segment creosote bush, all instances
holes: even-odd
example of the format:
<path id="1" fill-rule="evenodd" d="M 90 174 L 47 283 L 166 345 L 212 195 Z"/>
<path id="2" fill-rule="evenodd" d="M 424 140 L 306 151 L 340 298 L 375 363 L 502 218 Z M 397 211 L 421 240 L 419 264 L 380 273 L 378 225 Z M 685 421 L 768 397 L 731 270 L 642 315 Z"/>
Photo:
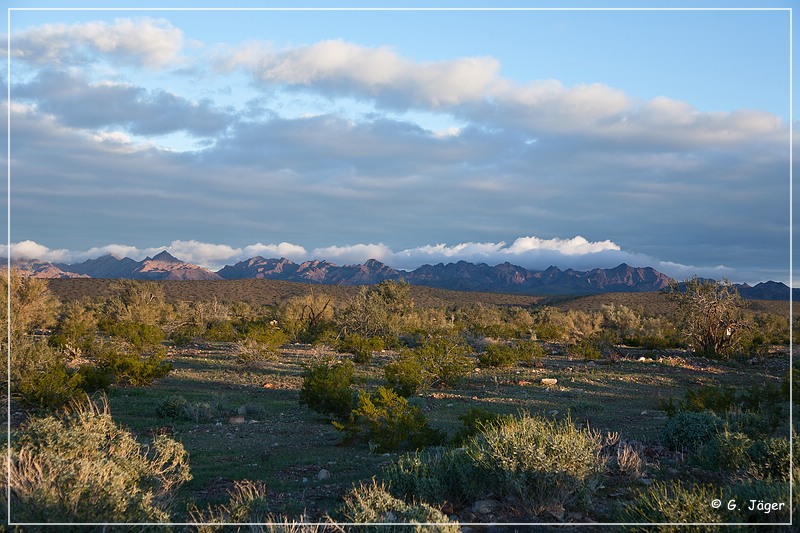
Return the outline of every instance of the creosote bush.
<path id="1" fill-rule="evenodd" d="M 364 337 L 356 333 L 346 334 L 339 342 L 338 347 L 339 352 L 354 354 L 353 360 L 357 363 L 365 364 L 371 362 L 373 352 L 380 351 L 385 349 L 385 344 L 382 338 L 378 337 Z"/>
<path id="2" fill-rule="evenodd" d="M 467 347 L 456 337 L 438 337 L 427 340 L 423 345 L 406 352 L 405 356 L 415 359 L 422 367 L 428 383 L 446 387 L 454 386 L 466 375 L 470 367 L 470 359 L 465 355 L 468 351 Z"/>
<path id="3" fill-rule="evenodd" d="M 416 533 L 455 533 L 461 530 L 458 524 L 450 521 L 448 517 L 424 502 L 409 503 L 391 495 L 383 484 L 380 484 L 373 479 L 370 483 L 360 485 L 354 488 L 345 496 L 341 511 L 345 522 L 362 523 L 394 523 L 398 525 L 373 525 L 351 526 L 348 531 L 383 533 L 406 533 L 412 531 Z"/>
<path id="4" fill-rule="evenodd" d="M 390 362 L 384 368 L 384 372 L 385 378 L 389 386 L 398 394 L 404 397 L 408 397 L 412 396 L 425 386 L 427 381 L 425 371 L 421 364 L 416 358 L 408 356 L 401 356 L 400 358 Z"/>
<path id="5" fill-rule="evenodd" d="M 354 364 L 350 361 L 329 361 L 323 364 L 314 366 L 305 372 L 300 392 L 299 400 L 300 404 L 304 405 L 317 412 L 323 414 L 330 415 L 340 420 L 347 420 L 354 405 L 354 391 L 353 386 Z"/>
<path id="6" fill-rule="evenodd" d="M 488 426 L 466 445 L 466 452 L 476 467 L 483 472 L 496 494 L 514 501 L 524 507 L 528 505 L 535 514 L 562 509 L 569 504 L 583 506 L 600 484 L 600 477 L 606 468 L 605 459 L 601 454 L 603 440 L 598 433 L 576 428 L 571 420 L 554 421 L 525 414 L 517 418 Z"/>
<path id="7" fill-rule="evenodd" d="M 373 395 L 359 390 L 357 402 L 346 423 L 333 422 L 336 428 L 346 433 L 346 441 L 361 440 L 366 441 L 379 452 L 386 452 L 404 448 L 416 449 L 427 446 L 440 444 L 445 440 L 445 434 L 430 427 L 420 408 L 409 405 L 407 400 L 385 387 L 380 387 Z"/>
<path id="8" fill-rule="evenodd" d="M 12 520 L 23 522 L 169 522 L 173 495 L 181 484 L 191 479 L 186 452 L 181 444 L 166 436 L 158 436 L 147 446 L 143 446 L 127 431 L 115 426 L 104 399 L 98 404 L 87 402 L 75 403 L 61 415 L 30 419 L 24 429 L 13 436 L 10 479 Z"/>
<path id="9" fill-rule="evenodd" d="M 693 452 L 713 439 L 723 424 L 723 420 L 710 411 L 698 412 L 685 412 L 681 411 L 668 419 L 661 433 L 661 441 L 669 449 L 687 452 Z"/>

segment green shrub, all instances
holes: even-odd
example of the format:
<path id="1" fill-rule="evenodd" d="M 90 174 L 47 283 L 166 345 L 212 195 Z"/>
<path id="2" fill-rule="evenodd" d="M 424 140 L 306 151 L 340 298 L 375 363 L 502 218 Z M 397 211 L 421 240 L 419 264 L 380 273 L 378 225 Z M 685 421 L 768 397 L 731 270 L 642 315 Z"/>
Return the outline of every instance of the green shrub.
<path id="1" fill-rule="evenodd" d="M 420 502 L 410 504 L 393 496 L 386 490 L 385 486 L 374 481 L 366 485 L 361 484 L 345 495 L 341 510 L 345 522 L 358 523 L 393 523 L 398 525 L 367 525 L 351 526 L 348 531 L 376 533 L 406 533 L 410 531 L 417 533 L 455 533 L 460 531 L 458 524 L 452 522 L 443 514 L 426 503 Z"/>
<path id="2" fill-rule="evenodd" d="M 271 503 L 266 493 L 266 489 L 261 482 L 241 481 L 235 481 L 233 487 L 228 490 L 228 503 L 210 506 L 204 512 L 197 508 L 194 504 L 190 504 L 189 514 L 193 522 L 207 524 L 197 529 L 203 533 L 224 530 L 223 523 L 261 523 L 269 520 L 268 514 Z M 272 531 L 268 527 L 267 531 Z"/>
<path id="3" fill-rule="evenodd" d="M 723 502 L 735 501 L 737 506 L 729 520 L 745 523 L 773 523 L 788 522 L 792 519 L 789 510 L 790 504 L 789 499 L 791 491 L 788 481 L 782 482 L 759 480 L 750 480 L 729 486 L 724 489 Z M 781 509 L 770 509 L 768 513 L 754 505 L 754 509 L 750 509 L 751 504 L 760 502 L 784 504 Z"/>
<path id="4" fill-rule="evenodd" d="M 105 321 L 102 327 L 105 333 L 119 338 L 125 340 L 136 348 L 141 349 L 146 347 L 157 346 L 164 340 L 165 336 L 164 332 L 156 326 L 142 323 L 120 322 L 111 322 Z"/>
<path id="5" fill-rule="evenodd" d="M 586 360 L 597 360 L 601 358 L 602 354 L 600 350 L 590 339 L 583 339 L 582 340 L 568 348 L 569 354 L 576 357 L 580 357 Z"/>
<path id="6" fill-rule="evenodd" d="M 157 415 L 162 418 L 173 418 L 173 419 L 181 417 L 188 402 L 182 395 L 174 395 L 168 397 L 158 405 L 156 412 Z"/>
<path id="7" fill-rule="evenodd" d="M 710 503 L 715 499 L 722 499 L 722 495 L 718 489 L 708 486 L 686 486 L 678 481 L 663 483 L 656 480 L 649 488 L 638 491 L 629 504 L 625 506 L 621 520 L 625 522 L 648 523 L 664 523 L 677 525 L 661 525 L 659 531 L 677 532 L 684 531 L 685 526 L 681 526 L 676 524 L 697 523 L 712 523 L 724 521 L 721 510 L 715 510 Z M 694 526 L 693 530 L 711 532 L 718 531 L 719 526 L 709 525 L 705 526 Z M 651 531 L 643 527 L 640 531 Z"/>
<path id="8" fill-rule="evenodd" d="M 366 364 L 372 361 L 372 353 L 376 351 L 380 351 L 385 349 L 385 342 L 379 337 L 363 337 L 355 332 L 344 336 L 339 342 L 338 349 L 340 352 L 354 354 L 353 360 L 357 363 Z"/>
<path id="9" fill-rule="evenodd" d="M 468 350 L 464 344 L 456 337 L 437 337 L 426 341 L 422 346 L 409 351 L 408 355 L 416 359 L 430 378 L 431 383 L 443 386 L 452 386 L 459 382 L 467 373 L 471 365 L 470 359 L 465 356 Z"/>
<path id="10" fill-rule="evenodd" d="M 121 385 L 144 386 L 151 384 L 153 380 L 166 376 L 173 368 L 172 364 L 164 362 L 165 354 L 163 348 L 150 355 L 146 356 L 120 351 L 112 347 L 106 347 L 96 354 L 97 363 L 98 367 L 111 373 L 114 377 L 116 383 Z"/>
<path id="11" fill-rule="evenodd" d="M 233 342 L 241 337 L 240 333 L 236 331 L 231 321 L 227 320 L 213 320 L 206 325 L 206 328 L 202 335 L 205 340 L 220 342 Z"/>
<path id="12" fill-rule="evenodd" d="M 705 467 L 714 470 L 733 470 L 746 469 L 751 461 L 747 451 L 754 443 L 743 433 L 732 431 L 726 425 L 718 431 L 716 435 L 698 448 L 698 462 Z"/>
<path id="13" fill-rule="evenodd" d="M 354 366 L 351 361 L 335 362 L 330 361 L 326 364 L 316 365 L 305 372 L 299 398 L 300 403 L 319 413 L 329 415 L 341 420 L 347 420 L 354 405 L 354 391 L 352 386 L 353 382 Z"/>
<path id="14" fill-rule="evenodd" d="M 515 348 L 517 352 L 517 357 L 519 361 L 528 366 L 537 367 L 542 367 L 542 359 L 545 353 L 543 347 L 538 343 L 529 339 L 528 341 L 520 341 L 516 343 Z"/>
<path id="15" fill-rule="evenodd" d="M 195 422 L 197 424 L 210 420 L 214 417 L 215 411 L 208 402 L 197 401 L 186 404 L 183 409 L 183 415 L 187 420 Z"/>
<path id="16" fill-rule="evenodd" d="M 255 320 L 253 321 L 241 321 L 236 324 L 236 329 L 244 339 L 257 343 L 269 351 L 274 352 L 288 341 L 288 335 L 278 326 L 276 321 L 266 322 L 263 320 Z"/>
<path id="17" fill-rule="evenodd" d="M 519 352 L 510 346 L 503 344 L 491 344 L 485 347 L 485 351 L 478 353 L 478 360 L 480 368 L 505 368 L 513 366 L 517 363 Z"/>
<path id="18" fill-rule="evenodd" d="M 174 330 L 169 337 L 170 342 L 175 346 L 185 346 L 190 344 L 203 334 L 204 330 L 201 326 L 192 324 L 184 325 Z"/>
<path id="19" fill-rule="evenodd" d="M 31 341 L 20 337 L 11 350 L 11 380 L 12 396 L 27 406 L 48 410 L 57 409 L 72 399 L 83 394 L 85 377 L 81 373 L 67 367 L 62 354 L 53 349 L 48 343 Z"/>
<path id="20" fill-rule="evenodd" d="M 420 362 L 416 358 L 405 355 L 398 359 L 387 364 L 384 368 L 384 375 L 390 387 L 398 394 L 404 397 L 411 397 L 427 384 L 426 374 Z"/>
<path id="21" fill-rule="evenodd" d="M 388 388 L 381 387 L 372 395 L 359 390 L 357 403 L 346 424 L 334 422 L 336 428 L 346 433 L 346 441 L 359 440 L 366 441 L 380 453 L 405 448 L 417 449 L 421 447 L 440 444 L 446 436 L 440 431 L 430 428 L 420 408 L 408 405 L 408 401 Z"/>
<path id="22" fill-rule="evenodd" d="M 19 522 L 133 522 L 169 522 L 172 498 L 176 489 L 183 483 L 191 479 L 185 450 L 181 444 L 166 436 L 158 436 L 146 448 L 137 442 L 130 433 L 115 426 L 108 409 L 104 400 L 100 406 L 87 402 L 79 404 L 58 417 L 32 418 L 23 430 L 15 434 L 12 448 L 10 480 L 12 519 Z"/>
<path id="23" fill-rule="evenodd" d="M 466 452 L 477 468 L 481 470 L 496 494 L 514 501 L 523 506 L 531 506 L 531 510 L 538 514 L 548 510 L 558 509 L 569 503 L 585 505 L 591 495 L 599 485 L 600 477 L 605 469 L 605 459 L 601 456 L 602 442 L 599 434 L 575 427 L 571 420 L 557 421 L 524 415 L 517 418 L 487 427 L 466 445 Z"/>
<path id="24" fill-rule="evenodd" d="M 717 433 L 718 429 L 722 427 L 724 421 L 710 411 L 698 412 L 689 412 L 679 411 L 672 417 L 668 419 L 661 433 L 661 442 L 669 449 L 688 452 L 696 451 L 702 445 L 712 440 Z"/>
<path id="25" fill-rule="evenodd" d="M 92 312 L 76 300 L 65 305 L 53 334 L 47 339 L 50 344 L 63 350 L 68 353 L 78 355 L 85 351 L 89 350 L 94 340 L 97 323 L 97 317 Z"/>
<path id="26" fill-rule="evenodd" d="M 469 504 L 482 495 L 485 480 L 464 450 L 438 447 L 435 447 L 399 456 L 397 461 L 383 469 L 381 476 L 390 492 L 395 496 L 402 499 L 417 498 L 439 505 L 449 502 L 459 505 Z"/>
<path id="27" fill-rule="evenodd" d="M 502 415 L 477 407 L 473 407 L 466 413 L 457 417 L 462 421 L 463 427 L 457 432 L 453 438 L 454 445 L 460 445 L 464 443 L 471 437 L 477 434 L 490 425 L 505 421 L 509 421 L 512 417 L 509 415 Z"/>
<path id="28" fill-rule="evenodd" d="M 779 481 L 789 482 L 790 443 L 789 439 L 776 437 L 763 440 L 758 440 L 752 443 L 747 452 L 751 462 L 751 468 L 754 474 L 761 478 Z"/>

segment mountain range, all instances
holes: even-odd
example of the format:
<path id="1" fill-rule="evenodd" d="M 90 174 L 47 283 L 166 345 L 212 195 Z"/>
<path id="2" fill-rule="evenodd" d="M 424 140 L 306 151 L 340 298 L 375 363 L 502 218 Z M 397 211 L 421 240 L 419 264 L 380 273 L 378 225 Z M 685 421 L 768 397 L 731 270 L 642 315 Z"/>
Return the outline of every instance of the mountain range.
<path id="1" fill-rule="evenodd" d="M 297 263 L 285 258 L 275 259 L 258 256 L 224 267 L 216 272 L 179 260 L 165 250 L 153 257 L 148 257 L 141 261 L 109 255 L 74 264 L 52 263 L 36 260 L 13 260 L 11 265 L 27 276 L 46 278 L 98 278 L 156 280 L 205 280 L 270 279 L 317 284 L 362 285 L 374 284 L 382 281 L 403 279 L 411 284 L 455 290 L 532 294 L 564 295 L 612 292 L 654 292 L 666 288 L 674 280 L 650 267 L 634 267 L 624 264 L 608 269 L 596 268 L 588 271 L 562 270 L 554 266 L 541 271 L 531 270 L 508 263 L 492 266 L 461 261 L 446 264 L 424 265 L 410 271 L 396 270 L 373 258 L 362 264 L 340 266 L 325 260 L 314 260 Z M 782 283 L 770 281 L 751 286 L 744 284 L 736 285 L 743 297 L 757 299 L 789 300 L 789 287 Z M 795 289 L 794 298 L 800 297 L 800 289 Z"/>

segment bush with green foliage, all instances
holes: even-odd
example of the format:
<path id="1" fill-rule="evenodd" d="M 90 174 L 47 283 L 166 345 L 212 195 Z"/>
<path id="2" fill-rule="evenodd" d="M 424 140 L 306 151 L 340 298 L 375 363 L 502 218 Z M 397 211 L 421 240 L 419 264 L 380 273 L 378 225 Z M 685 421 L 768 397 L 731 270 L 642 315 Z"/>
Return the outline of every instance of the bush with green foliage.
<path id="1" fill-rule="evenodd" d="M 750 471 L 758 478 L 779 481 L 788 482 L 790 471 L 789 465 L 790 461 L 790 439 L 781 437 L 775 437 L 766 439 L 753 441 L 747 451 L 751 466 Z M 794 457 L 796 463 L 799 461 L 796 455 Z M 794 470 L 798 471 L 798 465 L 795 465 Z"/>
<path id="2" fill-rule="evenodd" d="M 371 362 L 373 352 L 380 351 L 385 349 L 385 344 L 382 338 L 378 337 L 364 337 L 356 333 L 351 333 L 345 335 L 339 342 L 337 350 L 344 353 L 349 353 L 354 355 L 353 360 L 357 363 L 366 364 Z"/>
<path id="3" fill-rule="evenodd" d="M 675 415 L 669 418 L 661 432 L 661 441 L 663 445 L 672 450 L 688 452 L 693 452 L 716 437 L 717 431 L 723 427 L 724 421 L 712 412 L 708 411 L 698 412 L 678 411 Z"/>
<path id="4" fill-rule="evenodd" d="M 432 385 L 447 386 L 453 386 L 466 376 L 471 366 L 471 360 L 464 354 L 468 353 L 468 349 L 458 337 L 447 336 L 428 339 L 424 344 L 407 352 L 403 355 L 416 359 L 422 367 L 426 377 L 426 382 Z"/>
<path id="5" fill-rule="evenodd" d="M 427 375 L 421 363 L 413 356 L 404 355 L 399 358 L 387 364 L 384 368 L 384 372 L 385 378 L 389 386 L 398 394 L 404 397 L 409 397 L 415 394 L 427 384 Z"/>
<path id="6" fill-rule="evenodd" d="M 706 468 L 721 471 L 746 470 L 750 463 L 750 458 L 748 451 L 753 444 L 752 440 L 745 434 L 732 430 L 725 424 L 711 439 L 698 447 L 697 454 L 697 461 Z"/>
<path id="7" fill-rule="evenodd" d="M 61 349 L 71 355 L 78 355 L 91 349 L 98 323 L 96 315 L 84 303 L 73 301 L 63 305 L 56 327 L 47 341 L 52 345 Z"/>
<path id="8" fill-rule="evenodd" d="M 339 430 L 346 433 L 345 442 L 357 440 L 367 441 L 377 452 L 386 452 L 404 448 L 418 449 L 422 447 L 441 444 L 446 436 L 443 432 L 431 428 L 419 407 L 410 406 L 407 400 L 385 387 L 379 387 L 375 393 L 369 394 L 364 391 L 359 391 L 357 401 L 346 423 L 334 422 L 334 426 Z"/>
<path id="9" fill-rule="evenodd" d="M 164 332 L 157 326 L 141 323 L 103 321 L 100 326 L 104 333 L 116 337 L 125 341 L 130 344 L 135 348 L 140 349 L 157 346 L 164 340 L 165 336 Z"/>
<path id="10" fill-rule="evenodd" d="M 534 367 L 542 367 L 542 359 L 545 353 L 544 348 L 538 343 L 532 340 L 523 340 L 517 342 L 514 346 L 517 352 L 517 359 L 524 365 Z"/>
<path id="11" fill-rule="evenodd" d="M 181 417 L 188 402 L 182 395 L 171 395 L 161 402 L 157 408 L 156 413 L 160 418 L 173 418 L 173 419 Z"/>
<path id="12" fill-rule="evenodd" d="M 677 524 L 696 523 L 713 523 L 724 522 L 726 518 L 736 521 L 731 513 L 724 517 L 721 510 L 714 509 L 710 503 L 716 499 L 723 499 L 720 489 L 705 485 L 686 485 L 678 481 L 664 482 L 655 481 L 650 487 L 637 491 L 629 504 L 624 506 L 620 522 L 676 524 L 659 526 L 659 531 L 678 532 L 685 531 L 685 527 Z M 713 525 L 692 527 L 695 531 L 718 532 L 719 526 Z M 647 527 L 640 531 L 651 531 Z"/>
<path id="13" fill-rule="evenodd" d="M 10 485 L 12 520 L 19 522 L 84 522 L 93 523 L 116 522 L 169 522 L 173 496 L 178 486 L 191 479 L 186 452 L 181 444 L 166 436 L 157 436 L 144 448 L 131 434 L 115 425 L 104 399 L 99 405 L 88 402 L 77 403 L 62 415 L 30 419 L 24 428 L 13 436 Z"/>
<path id="14" fill-rule="evenodd" d="M 310 368 L 304 373 L 299 398 L 300 405 L 304 405 L 317 412 L 323 414 L 330 415 L 340 420 L 347 420 L 354 406 L 354 391 L 353 387 L 354 375 L 354 364 L 350 361 L 330 361 Z"/>
<path id="15" fill-rule="evenodd" d="M 27 341 L 18 343 L 12 351 L 11 378 L 12 397 L 20 401 L 25 405 L 43 409 L 56 409 L 84 392 L 82 387 L 83 379 L 79 373 L 68 368 L 58 353 L 45 343 Z"/>
<path id="16" fill-rule="evenodd" d="M 219 342 L 233 342 L 242 337 L 241 334 L 235 329 L 232 322 L 228 320 L 217 319 L 212 321 L 207 324 L 205 329 L 201 336 L 204 340 Z"/>
<path id="17" fill-rule="evenodd" d="M 576 428 L 571 420 L 557 421 L 526 415 L 487 426 L 478 437 L 471 439 L 466 446 L 466 452 L 497 495 L 512 500 L 538 514 L 548 510 L 563 509 L 565 505 L 585 506 L 589 498 L 600 485 L 600 479 L 606 467 L 606 460 L 601 454 L 602 440 L 599 434 L 588 430 Z"/>
<path id="18" fill-rule="evenodd" d="M 480 368 L 508 368 L 517 364 L 519 352 L 509 345 L 505 344 L 489 344 L 484 351 L 477 354 Z"/>
<path id="19" fill-rule="evenodd" d="M 94 354 L 97 362 L 97 366 L 113 375 L 115 383 L 125 386 L 143 386 L 150 385 L 154 380 L 166 376 L 173 368 L 172 364 L 165 362 L 165 352 L 163 348 L 157 350 L 149 355 L 142 355 L 119 350 L 110 346 L 104 346 Z"/>
<path id="20" fill-rule="evenodd" d="M 456 533 L 461 530 L 457 523 L 451 522 L 448 517 L 424 502 L 408 503 L 391 495 L 383 484 L 380 484 L 373 479 L 369 484 L 360 484 L 345 495 L 340 512 L 344 521 L 357 524 L 380 523 L 396 525 L 358 525 L 349 527 L 348 531 L 371 533 L 406 533 L 410 531 L 417 533 Z"/>
<path id="21" fill-rule="evenodd" d="M 455 434 L 452 440 L 454 445 L 459 446 L 463 444 L 471 437 L 478 434 L 490 425 L 510 421 L 513 417 L 510 415 L 503 415 L 478 407 L 473 407 L 466 413 L 457 417 L 462 421 L 463 427 Z"/>
<path id="22" fill-rule="evenodd" d="M 480 471 L 476 468 L 464 449 L 457 449 L 441 447 L 432 447 L 427 449 L 402 455 L 394 462 L 382 470 L 381 477 L 390 492 L 395 496 L 402 499 L 417 498 L 439 505 L 449 502 L 459 505 L 470 504 L 477 498 L 483 496 L 485 481 Z"/>
<path id="23" fill-rule="evenodd" d="M 568 348 L 568 351 L 571 356 L 580 357 L 588 361 L 597 360 L 601 358 L 602 354 L 600 350 L 590 339 L 582 339 L 582 340 Z"/>

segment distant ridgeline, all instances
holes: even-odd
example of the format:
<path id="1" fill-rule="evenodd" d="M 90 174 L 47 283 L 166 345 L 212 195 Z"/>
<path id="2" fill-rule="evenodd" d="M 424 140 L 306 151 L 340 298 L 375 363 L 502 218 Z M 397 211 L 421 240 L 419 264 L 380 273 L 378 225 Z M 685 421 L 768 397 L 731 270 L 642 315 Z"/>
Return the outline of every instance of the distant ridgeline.
<path id="1" fill-rule="evenodd" d="M 632 267 L 624 263 L 612 269 L 593 269 L 588 271 L 562 270 L 554 266 L 542 271 L 530 270 L 508 263 L 492 266 L 461 261 L 447 264 L 425 265 L 411 271 L 396 270 L 374 259 L 369 260 L 363 264 L 339 266 L 323 259 L 296 263 L 287 259 L 268 259 L 258 256 L 224 267 L 216 272 L 177 259 L 164 250 L 153 257 L 148 257 L 141 261 L 109 255 L 74 264 L 51 263 L 34 259 L 12 261 L 12 266 L 27 276 L 43 278 L 100 278 L 154 280 L 204 280 L 271 279 L 315 284 L 358 285 L 376 284 L 382 281 L 403 279 L 411 284 L 454 290 L 551 295 L 570 295 L 612 292 L 654 292 L 666 288 L 674 280 L 650 267 Z M 745 284 L 735 285 L 743 297 L 754 299 L 789 300 L 789 287 L 783 283 L 768 281 L 752 286 Z M 800 298 L 800 289 L 794 289 L 794 299 Z"/>

